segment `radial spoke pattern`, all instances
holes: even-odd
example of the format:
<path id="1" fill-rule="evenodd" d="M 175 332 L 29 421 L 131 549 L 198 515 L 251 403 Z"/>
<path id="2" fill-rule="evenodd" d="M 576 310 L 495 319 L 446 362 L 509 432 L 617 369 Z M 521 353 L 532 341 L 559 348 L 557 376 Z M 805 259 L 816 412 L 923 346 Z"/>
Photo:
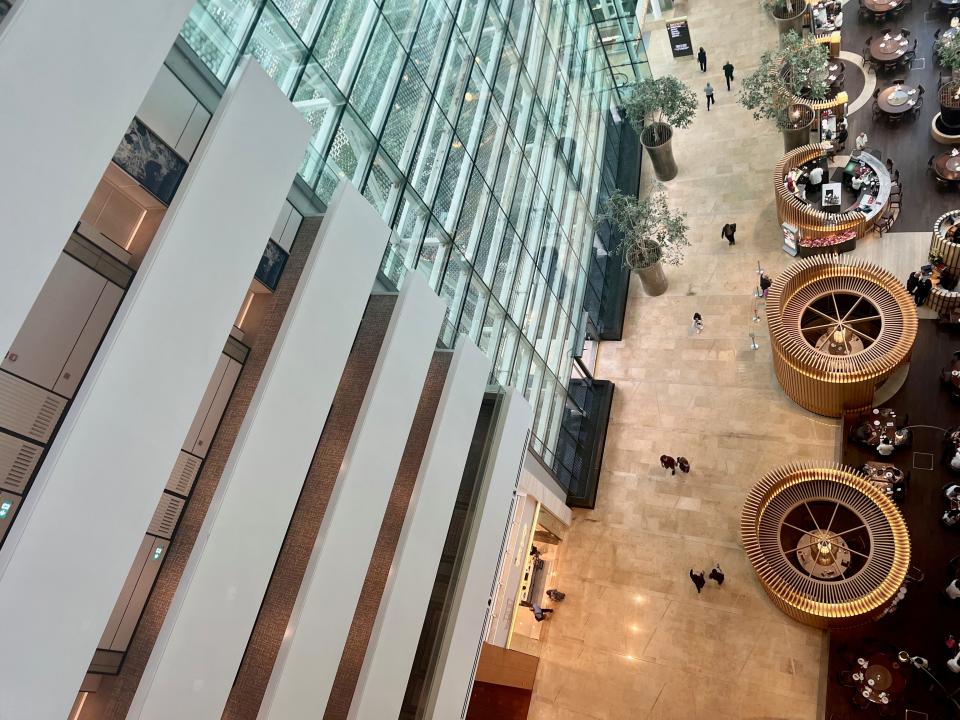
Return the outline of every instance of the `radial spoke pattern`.
<path id="1" fill-rule="evenodd" d="M 802 406 L 817 413 L 837 417 L 846 410 L 857 410 L 871 406 L 874 389 L 908 359 L 917 333 L 916 307 L 898 279 L 879 266 L 860 260 L 834 256 L 816 256 L 795 262 L 773 282 L 767 303 L 767 315 L 777 377 L 789 396 Z"/>
<path id="2" fill-rule="evenodd" d="M 748 495 L 741 519 L 741 534 L 745 549 L 766 591 L 783 611 L 802 622 L 820 627 L 850 626 L 873 618 L 889 604 L 904 581 L 910 560 L 910 540 L 902 517 L 892 502 L 849 467 L 837 466 L 821 468 L 792 464 L 767 475 Z"/>

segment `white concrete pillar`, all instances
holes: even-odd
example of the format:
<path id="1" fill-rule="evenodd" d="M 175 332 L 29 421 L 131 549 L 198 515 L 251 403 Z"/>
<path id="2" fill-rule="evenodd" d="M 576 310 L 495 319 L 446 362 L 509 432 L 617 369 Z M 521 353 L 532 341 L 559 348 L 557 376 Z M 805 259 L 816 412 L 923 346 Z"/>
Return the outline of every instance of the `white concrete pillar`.
<path id="1" fill-rule="evenodd" d="M 465 715 L 483 635 L 490 610 L 490 604 L 503 547 L 506 539 L 507 527 L 533 419 L 532 408 L 515 388 L 506 391 L 497 420 L 490 457 L 484 470 L 483 485 L 477 511 L 479 520 L 474 526 L 466 546 L 466 553 L 454 593 L 450 619 L 444 632 L 436 673 L 431 683 L 426 720 L 454 720 Z"/>
<path id="2" fill-rule="evenodd" d="M 3 260 L 0 271 L 0 353 L 8 350 L 65 244 L 179 32 L 194 0 L 139 1 L 121 0 L 17 0 L 0 27 L 0 217 L 3 224 Z"/>
<path id="3" fill-rule="evenodd" d="M 419 273 L 407 274 L 339 472 L 260 710 L 259 718 L 275 720 L 322 715 L 337 671 L 417 407 L 446 308 L 446 302 L 437 296 Z"/>
<path id="4" fill-rule="evenodd" d="M 262 253 L 265 242 L 300 163 L 310 130 L 304 121 L 256 62 L 248 62 L 234 77 L 94 363 L 0 554 L 0 614 L 8 620 L 0 650 L 0 712 L 11 718 L 66 718 L 177 456 Z"/>
<path id="5" fill-rule="evenodd" d="M 460 337 L 451 365 L 403 526 L 348 715 L 348 720 L 379 720 L 398 717 L 420 635 L 448 528 L 490 370 L 490 361 L 476 346 Z"/>
<path id="6" fill-rule="evenodd" d="M 222 713 L 346 363 L 391 231 L 367 201 L 349 183 L 342 183 L 335 192 L 226 467 L 129 712 L 129 718 L 215 718 Z"/>

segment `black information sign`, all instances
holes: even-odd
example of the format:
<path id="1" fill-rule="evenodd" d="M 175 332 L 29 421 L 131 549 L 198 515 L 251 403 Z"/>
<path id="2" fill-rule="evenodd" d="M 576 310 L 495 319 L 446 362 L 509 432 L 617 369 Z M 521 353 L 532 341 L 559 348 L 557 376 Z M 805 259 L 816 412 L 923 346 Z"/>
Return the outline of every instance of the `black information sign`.
<path id="1" fill-rule="evenodd" d="M 666 26 L 669 36 L 672 53 L 674 57 L 690 56 L 694 54 L 692 46 L 688 23 L 686 17 L 680 17 L 667 21 Z"/>

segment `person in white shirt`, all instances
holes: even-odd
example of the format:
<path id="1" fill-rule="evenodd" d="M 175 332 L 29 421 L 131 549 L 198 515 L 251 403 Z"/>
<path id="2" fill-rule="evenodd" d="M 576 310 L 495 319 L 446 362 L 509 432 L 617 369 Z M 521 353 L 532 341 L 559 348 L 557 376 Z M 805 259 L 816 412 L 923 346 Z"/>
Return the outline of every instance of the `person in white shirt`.
<path id="1" fill-rule="evenodd" d="M 868 137 L 865 132 L 861 132 L 857 137 L 855 142 L 857 150 L 861 151 L 867 146 L 868 142 Z"/>
<path id="2" fill-rule="evenodd" d="M 823 174 L 824 172 L 821 166 L 815 166 L 809 173 L 808 178 L 810 186 L 818 186 L 822 183 L 823 179 Z"/>
<path id="3" fill-rule="evenodd" d="M 879 443 L 877 447 L 877 452 L 882 456 L 888 456 L 892 454 L 894 450 L 894 446 L 886 435 L 881 437 L 881 438 Z"/>
<path id="4" fill-rule="evenodd" d="M 851 180 L 851 185 L 854 191 L 858 191 L 862 186 L 863 182 L 860 176 L 854 175 Z"/>

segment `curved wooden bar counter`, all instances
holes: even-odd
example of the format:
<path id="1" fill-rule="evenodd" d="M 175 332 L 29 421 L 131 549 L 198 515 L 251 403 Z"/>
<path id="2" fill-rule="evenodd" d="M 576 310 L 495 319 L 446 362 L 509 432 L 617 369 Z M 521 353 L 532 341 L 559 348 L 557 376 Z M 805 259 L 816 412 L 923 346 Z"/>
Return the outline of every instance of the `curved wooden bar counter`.
<path id="1" fill-rule="evenodd" d="M 781 611 L 798 621 L 821 629 L 850 627 L 880 618 L 895 599 L 910 567 L 911 545 L 908 530 L 900 511 L 888 497 L 853 469 L 842 465 L 816 466 L 799 464 L 782 467 L 766 475 L 748 494 L 741 515 L 741 541 L 766 593 Z"/>
<path id="2" fill-rule="evenodd" d="M 898 279 L 880 266 L 857 259 L 820 255 L 795 262 L 775 279 L 768 295 L 767 314 L 775 372 L 786 394 L 804 408 L 821 415 L 838 417 L 847 412 L 867 409 L 872 406 L 876 389 L 910 358 L 918 324 L 915 303 Z"/>
<path id="3" fill-rule="evenodd" d="M 960 209 L 943 214 L 937 219 L 933 229 L 929 252 L 929 258 L 942 258 L 943 263 L 954 276 L 960 276 Z M 927 298 L 926 306 L 940 314 L 945 314 L 960 307 L 960 292 L 948 290 L 939 285 L 939 272 L 937 278 Z"/>

